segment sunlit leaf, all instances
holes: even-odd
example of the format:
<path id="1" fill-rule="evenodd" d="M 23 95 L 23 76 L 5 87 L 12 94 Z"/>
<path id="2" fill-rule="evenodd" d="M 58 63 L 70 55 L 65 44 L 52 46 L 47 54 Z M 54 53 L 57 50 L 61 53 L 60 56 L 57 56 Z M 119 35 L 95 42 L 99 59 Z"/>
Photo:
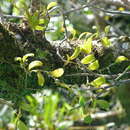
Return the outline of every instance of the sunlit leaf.
<path id="1" fill-rule="evenodd" d="M 121 7 L 117 9 L 120 11 L 124 11 L 126 9 L 122 7 Z"/>
<path id="2" fill-rule="evenodd" d="M 107 83 L 106 82 L 106 81 L 105 77 L 101 76 L 103 77 L 99 77 L 92 81 L 91 83 L 93 86 L 97 86 L 97 87 L 102 85 L 103 84 Z"/>
<path id="3" fill-rule="evenodd" d="M 64 69 L 63 68 L 60 68 L 56 69 L 54 71 L 50 72 L 50 75 L 57 78 L 62 76 L 64 73 Z"/>
<path id="4" fill-rule="evenodd" d="M 84 120 L 85 123 L 90 124 L 92 122 L 92 118 L 91 115 L 89 115 L 85 117 Z"/>
<path id="5" fill-rule="evenodd" d="M 22 59 L 23 61 L 24 63 L 28 57 L 34 57 L 34 54 L 33 53 L 29 53 L 25 55 L 24 55 Z"/>
<path id="6" fill-rule="evenodd" d="M 38 25 L 35 27 L 35 31 L 36 30 L 42 31 L 46 28 Z"/>
<path id="7" fill-rule="evenodd" d="M 35 67 L 40 67 L 44 64 L 40 61 L 33 61 L 29 64 L 28 69 L 29 70 L 30 70 Z"/>
<path id="8" fill-rule="evenodd" d="M 76 48 L 74 52 L 71 57 L 68 58 L 71 60 L 73 60 L 79 55 L 81 51 L 80 47 L 76 47 Z"/>
<path id="9" fill-rule="evenodd" d="M 106 47 L 109 47 L 111 44 L 110 39 L 109 41 L 108 37 L 103 37 L 101 40 L 103 45 Z"/>
<path id="10" fill-rule="evenodd" d="M 85 40 L 83 45 L 81 45 L 81 50 L 86 53 L 88 54 L 91 53 L 92 49 L 92 37 L 88 38 L 87 40 Z"/>
<path id="11" fill-rule="evenodd" d="M 95 61 L 91 63 L 90 64 L 88 67 L 89 70 L 97 70 L 99 67 L 99 63 L 97 59 L 96 61 Z"/>
<path id="12" fill-rule="evenodd" d="M 104 109 L 108 109 L 109 107 L 109 103 L 105 100 L 96 100 L 96 104 L 98 104 L 100 108 Z"/>
<path id="13" fill-rule="evenodd" d="M 115 62 L 120 62 L 128 60 L 128 58 L 124 56 L 118 56 Z"/>
<path id="14" fill-rule="evenodd" d="M 44 85 L 45 81 L 44 77 L 41 72 L 37 72 L 38 82 L 39 85 L 42 86 Z"/>
<path id="15" fill-rule="evenodd" d="M 17 57 L 16 56 L 15 61 L 17 61 L 21 62 L 22 60 L 22 58 L 21 57 Z"/>
<path id="16" fill-rule="evenodd" d="M 91 54 L 87 56 L 82 59 L 81 62 L 83 64 L 88 64 L 94 61 L 95 59 L 94 55 L 92 54 Z"/>
<path id="17" fill-rule="evenodd" d="M 35 72 L 36 73 L 40 71 L 39 69 L 34 69 L 29 72 Z"/>
<path id="18" fill-rule="evenodd" d="M 39 24 L 44 24 L 45 23 L 45 19 L 39 19 Z"/>
<path id="19" fill-rule="evenodd" d="M 63 82 L 56 81 L 55 84 L 64 88 L 69 89 L 70 89 L 68 84 L 66 84 Z"/>
<path id="20" fill-rule="evenodd" d="M 47 9 L 48 10 L 57 5 L 57 2 L 52 2 L 48 4 Z"/>

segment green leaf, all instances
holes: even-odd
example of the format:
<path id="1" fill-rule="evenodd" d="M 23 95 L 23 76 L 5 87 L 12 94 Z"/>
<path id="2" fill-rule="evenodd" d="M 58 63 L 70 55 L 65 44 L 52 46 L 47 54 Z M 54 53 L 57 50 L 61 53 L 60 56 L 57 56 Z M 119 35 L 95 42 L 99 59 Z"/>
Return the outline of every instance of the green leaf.
<path id="1" fill-rule="evenodd" d="M 50 96 L 46 96 L 44 99 L 44 103 L 45 103 L 43 110 L 44 108 L 43 118 L 44 116 L 44 124 L 48 124 L 46 125 L 50 127 L 52 128 L 54 127 L 52 127 L 54 123 L 55 116 L 57 112 L 58 105 L 59 99 L 58 95 L 55 94 L 54 96 L 54 94 Z"/>
<path id="2" fill-rule="evenodd" d="M 86 102 L 85 103 L 85 99 L 81 96 L 79 100 L 79 104 L 82 106 L 84 106 Z"/>
<path id="3" fill-rule="evenodd" d="M 101 40 L 103 45 L 106 47 L 109 47 L 111 44 L 110 40 L 106 37 L 103 37 Z"/>
<path id="4" fill-rule="evenodd" d="M 69 56 L 69 60 L 74 60 L 77 56 L 78 58 L 78 54 L 79 55 L 81 51 L 80 47 L 76 47 L 76 48 L 74 52 L 70 58 Z"/>
<path id="5" fill-rule="evenodd" d="M 118 56 L 115 62 L 117 63 L 120 62 L 128 60 L 128 58 L 124 56 Z"/>
<path id="6" fill-rule="evenodd" d="M 88 54 L 91 53 L 92 49 L 92 37 L 88 38 L 87 40 L 85 40 L 83 45 L 81 45 L 81 50 L 86 53 Z"/>
<path id="7" fill-rule="evenodd" d="M 44 64 L 40 61 L 33 61 L 29 64 L 28 69 L 29 70 L 31 70 L 33 68 L 42 66 Z"/>
<path id="8" fill-rule="evenodd" d="M 105 100 L 96 100 L 96 104 L 98 104 L 100 108 L 105 109 L 107 110 L 109 107 L 109 103 Z"/>
<path id="9" fill-rule="evenodd" d="M 90 64 L 88 67 L 89 70 L 97 70 L 99 67 L 99 63 L 97 59 L 96 61 L 95 61 L 91 63 Z"/>
<path id="10" fill-rule="evenodd" d="M 55 84 L 59 86 L 67 89 L 70 90 L 70 86 L 67 84 L 66 84 L 63 82 L 56 81 Z"/>
<path id="11" fill-rule="evenodd" d="M 105 27 L 105 32 L 107 35 L 110 31 L 110 25 L 109 25 Z"/>
<path id="12" fill-rule="evenodd" d="M 22 60 L 22 58 L 21 57 L 17 57 L 16 56 L 15 61 L 17 61 L 21 62 Z"/>
<path id="13" fill-rule="evenodd" d="M 90 124 L 92 122 L 92 118 L 91 115 L 87 115 L 84 119 L 84 122 L 88 124 Z"/>
<path id="14" fill-rule="evenodd" d="M 29 24 L 30 25 L 32 29 L 36 29 L 35 28 L 39 23 L 39 12 L 37 10 L 33 15 L 32 17 L 31 14 L 28 18 Z"/>
<path id="15" fill-rule="evenodd" d="M 57 78 L 62 76 L 64 73 L 64 69 L 63 68 L 60 68 L 56 69 L 54 71 L 50 72 L 50 75 Z"/>
<path id="16" fill-rule="evenodd" d="M 125 69 L 130 70 L 130 65 Z"/>
<path id="17" fill-rule="evenodd" d="M 39 85 L 42 86 L 44 85 L 45 81 L 44 77 L 41 72 L 37 72 L 38 82 Z"/>
<path id="18" fill-rule="evenodd" d="M 26 111 L 30 111 L 30 106 L 31 108 L 30 104 L 29 104 L 22 102 L 20 106 L 20 108 Z"/>
<path id="19" fill-rule="evenodd" d="M 17 126 L 19 130 L 29 130 L 29 128 L 24 124 L 25 123 L 20 120 L 18 120 L 18 122 Z"/>
<path id="20" fill-rule="evenodd" d="M 26 61 L 28 57 L 34 57 L 34 54 L 33 53 L 29 53 L 25 55 L 24 55 L 22 59 L 24 63 Z"/>
<path id="21" fill-rule="evenodd" d="M 103 77 L 99 77 L 97 78 L 91 82 L 92 85 L 97 87 L 101 86 L 101 85 L 106 83 L 106 81 L 105 77 L 101 76 Z"/>
<path id="22" fill-rule="evenodd" d="M 52 2 L 48 4 L 47 9 L 48 10 L 52 8 L 57 5 L 57 2 Z"/>
<path id="23" fill-rule="evenodd" d="M 38 25 L 35 27 L 35 31 L 36 30 L 42 31 L 46 28 Z"/>
<path id="24" fill-rule="evenodd" d="M 39 24 L 44 24 L 45 23 L 45 19 L 39 19 Z"/>
<path id="25" fill-rule="evenodd" d="M 87 56 L 82 59 L 81 62 L 83 64 L 88 64 L 94 61 L 95 59 L 94 55 L 92 54 L 91 54 Z"/>

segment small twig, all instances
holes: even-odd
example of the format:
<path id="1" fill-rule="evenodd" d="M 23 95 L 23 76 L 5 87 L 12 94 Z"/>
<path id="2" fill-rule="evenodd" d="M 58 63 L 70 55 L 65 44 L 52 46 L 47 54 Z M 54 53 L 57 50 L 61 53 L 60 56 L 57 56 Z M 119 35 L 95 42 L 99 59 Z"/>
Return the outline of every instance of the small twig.
<path id="1" fill-rule="evenodd" d="M 59 48 L 60 47 L 56 47 L 56 52 L 60 59 L 64 62 L 66 62 L 66 60 L 64 60 L 64 58 L 60 55 Z M 60 45 L 65 41 L 67 40 L 66 36 L 59 44 Z"/>
<path id="2" fill-rule="evenodd" d="M 63 13 L 64 16 L 73 12 L 75 12 L 83 9 L 87 7 L 89 8 L 93 8 L 93 9 L 102 11 L 103 12 L 109 13 L 115 15 L 113 14 L 122 15 L 128 15 L 126 16 L 130 15 L 130 12 L 128 11 L 118 11 L 110 10 L 106 10 L 102 8 L 100 8 L 93 6 L 93 3 L 89 3 L 86 5 L 84 5 L 80 7 L 68 10 L 69 11 L 64 11 Z M 4 15 L 3 13 L 3 17 L 6 18 L 16 18 L 20 19 L 25 18 L 25 16 L 21 16 L 9 15 Z M 58 8 L 60 7 L 58 6 L 52 9 L 53 10 L 48 11 L 49 14 Z M 63 14 L 57 14 L 55 15 L 49 15 L 52 17 L 58 17 L 62 15 Z"/>
<path id="3" fill-rule="evenodd" d="M 128 11 L 122 11 L 110 10 L 106 10 L 102 8 L 94 7 L 96 6 L 92 6 L 89 8 L 94 8 L 92 9 L 97 10 L 107 13 L 121 15 L 130 15 L 130 12 Z"/>
<path id="4" fill-rule="evenodd" d="M 4 18 L 13 18 L 20 19 L 25 18 L 25 16 L 21 16 L 11 15 L 3 15 Z"/>
<path id="5" fill-rule="evenodd" d="M 13 104 L 1 98 L 0 99 L 0 104 L 5 104 L 11 107 L 13 106 Z"/>
<path id="6" fill-rule="evenodd" d="M 113 111 L 103 112 L 99 113 L 91 114 L 91 117 L 94 119 L 100 119 L 107 118 L 113 116 L 118 115 L 124 112 L 123 111 L 122 108 L 120 111 L 120 109 L 117 111 Z"/>
<path id="7" fill-rule="evenodd" d="M 97 77 L 102 76 L 106 78 L 113 78 L 117 76 L 118 75 L 110 75 L 104 74 L 90 73 L 77 73 L 73 74 L 69 74 L 64 76 L 69 76 L 67 77 L 72 76 L 93 76 Z"/>
<path id="8" fill-rule="evenodd" d="M 115 80 L 117 81 L 118 80 L 123 76 L 124 76 L 129 69 L 128 67 L 123 71 L 124 72 L 120 74 Z"/>
<path id="9" fill-rule="evenodd" d="M 84 91 L 91 90 L 91 91 L 103 89 L 104 90 L 106 90 L 110 88 L 121 86 L 123 84 L 125 84 L 130 83 L 130 79 L 125 79 L 127 80 L 121 80 L 117 82 L 117 81 L 112 83 L 112 84 L 104 87 L 103 85 L 103 87 L 95 88 L 94 87 L 88 88 L 83 88 Z M 81 107 L 83 106 L 79 105 L 75 107 L 70 110 L 71 111 L 72 111 Z M 91 104 L 92 100 L 88 100 L 90 101 L 86 102 L 84 106 Z M 93 98 L 98 99 L 102 94 L 102 92 L 100 93 L 95 97 Z"/>
<path id="10" fill-rule="evenodd" d="M 127 84 L 130 83 L 130 79 L 124 79 L 126 80 L 121 80 L 117 81 L 117 85 Z"/>
<path id="11" fill-rule="evenodd" d="M 60 8 L 60 6 L 56 6 L 56 7 L 51 8 L 53 9 L 48 10 L 48 12 L 49 14 L 56 10 L 56 9 Z"/>
<path id="12" fill-rule="evenodd" d="M 64 62 L 66 62 L 66 60 L 64 60 L 64 58 L 60 55 L 59 48 L 58 46 L 56 49 L 56 52 L 60 59 Z"/>
<path id="13" fill-rule="evenodd" d="M 120 75 L 122 74 L 122 73 L 110 75 L 106 74 L 102 74 L 94 73 L 72 73 L 74 74 L 69 74 L 65 75 L 66 77 L 77 76 L 93 76 L 97 77 L 102 76 L 109 79 L 114 78 L 115 78 Z M 127 72 L 122 75 L 126 74 L 130 74 L 130 72 Z"/>

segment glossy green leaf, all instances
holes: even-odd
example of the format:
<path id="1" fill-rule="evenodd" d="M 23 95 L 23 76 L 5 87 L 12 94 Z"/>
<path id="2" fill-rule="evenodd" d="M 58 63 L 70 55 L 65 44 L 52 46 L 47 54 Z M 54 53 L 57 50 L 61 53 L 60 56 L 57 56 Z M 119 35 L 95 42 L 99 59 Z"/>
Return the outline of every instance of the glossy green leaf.
<path id="1" fill-rule="evenodd" d="M 76 47 L 75 51 L 74 52 L 71 57 L 69 57 L 70 60 L 74 60 L 77 56 L 78 58 L 78 54 L 79 55 L 81 51 L 80 47 Z"/>
<path id="2" fill-rule="evenodd" d="M 105 77 L 99 77 L 97 78 L 91 82 L 92 85 L 97 87 L 102 85 L 103 84 L 107 83 L 106 82 L 106 81 Z"/>
<path id="3" fill-rule="evenodd" d="M 108 37 L 103 37 L 101 40 L 103 45 L 106 47 L 109 47 L 111 44 L 110 39 L 109 41 Z"/>
<path id="4" fill-rule="evenodd" d="M 87 56 L 82 59 L 81 62 L 83 64 L 88 64 L 94 61 L 95 60 L 95 56 L 92 54 L 91 54 Z"/>
<path id="5" fill-rule="evenodd" d="M 64 73 L 64 69 L 63 68 L 60 68 L 56 69 L 54 71 L 50 72 L 50 75 L 57 78 L 62 76 Z"/>
<path id="6" fill-rule="evenodd" d="M 34 54 L 33 53 L 29 53 L 25 55 L 24 55 L 22 59 L 24 63 L 26 61 L 28 57 L 34 57 Z"/>
<path id="7" fill-rule="evenodd" d="M 124 56 L 118 56 L 115 62 L 118 62 L 116 63 L 128 60 L 128 58 Z"/>
<path id="8" fill-rule="evenodd" d="M 29 70 L 30 70 L 36 67 L 40 67 L 44 64 L 40 61 L 33 61 L 29 64 L 28 69 Z"/>
<path id="9" fill-rule="evenodd" d="M 42 86 L 44 85 L 45 81 L 44 77 L 41 72 L 37 72 L 38 82 L 39 85 Z"/>
<path id="10" fill-rule="evenodd" d="M 86 53 L 88 54 L 91 53 L 92 49 L 92 37 L 88 38 L 87 40 L 85 40 L 83 45 L 81 45 L 81 50 Z"/>
<path id="11" fill-rule="evenodd" d="M 45 23 L 45 19 L 39 19 L 39 24 L 44 24 Z"/>
<path id="12" fill-rule="evenodd" d="M 17 57 L 16 56 L 15 61 L 17 61 L 21 62 L 22 60 L 22 58 L 21 57 Z"/>
<path id="13" fill-rule="evenodd" d="M 97 59 L 96 61 L 95 61 L 91 63 L 90 64 L 88 67 L 89 70 L 97 70 L 99 67 L 99 63 Z"/>
<path id="14" fill-rule="evenodd" d="M 46 28 L 38 25 L 35 27 L 35 31 L 36 30 L 42 31 Z"/>
<path id="15" fill-rule="evenodd" d="M 48 10 L 52 8 L 57 5 L 57 2 L 52 2 L 48 4 L 47 9 Z"/>
<path id="16" fill-rule="evenodd" d="M 85 123 L 90 124 L 92 122 L 92 118 L 91 115 L 89 115 L 85 117 L 84 120 Z"/>
<path id="17" fill-rule="evenodd" d="M 109 103 L 105 100 L 96 100 L 96 104 L 98 104 L 100 108 L 104 109 L 108 109 L 109 107 Z"/>

